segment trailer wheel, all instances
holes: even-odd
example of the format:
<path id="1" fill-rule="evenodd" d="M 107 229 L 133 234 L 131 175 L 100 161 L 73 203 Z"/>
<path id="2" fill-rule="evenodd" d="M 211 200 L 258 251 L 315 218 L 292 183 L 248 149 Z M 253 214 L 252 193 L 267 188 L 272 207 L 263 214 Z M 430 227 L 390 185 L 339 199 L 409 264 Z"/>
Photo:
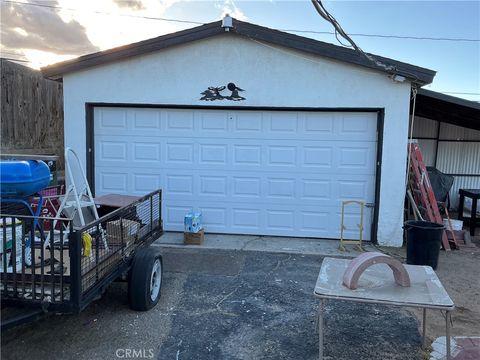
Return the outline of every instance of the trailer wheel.
<path id="1" fill-rule="evenodd" d="M 162 259 L 158 251 L 150 247 L 138 249 L 133 260 L 132 266 L 129 272 L 128 287 L 128 293 L 130 308 L 137 311 L 146 311 L 154 307 L 158 302 L 160 297 L 161 291 L 163 268 Z"/>

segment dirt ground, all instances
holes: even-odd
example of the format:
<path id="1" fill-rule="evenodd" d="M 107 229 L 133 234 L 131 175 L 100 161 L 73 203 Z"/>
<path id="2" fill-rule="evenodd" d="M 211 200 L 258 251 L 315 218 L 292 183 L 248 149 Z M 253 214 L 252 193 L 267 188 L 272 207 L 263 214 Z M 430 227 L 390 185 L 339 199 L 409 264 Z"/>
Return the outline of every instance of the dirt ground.
<path id="1" fill-rule="evenodd" d="M 454 301 L 456 308 L 452 315 L 452 336 L 480 336 L 480 228 L 477 228 L 475 235 L 472 239 L 472 247 L 463 247 L 458 250 L 453 250 L 448 252 L 440 251 L 439 263 L 436 272 L 453 301 Z M 445 336 L 445 318 L 437 311 L 431 311 L 427 313 L 427 336 L 430 343 L 440 336 Z M 382 251 L 396 256 L 405 262 L 406 254 L 405 247 L 398 249 L 379 247 Z M 421 327 L 422 316 L 422 312 L 419 308 L 410 310 L 415 314 Z"/>

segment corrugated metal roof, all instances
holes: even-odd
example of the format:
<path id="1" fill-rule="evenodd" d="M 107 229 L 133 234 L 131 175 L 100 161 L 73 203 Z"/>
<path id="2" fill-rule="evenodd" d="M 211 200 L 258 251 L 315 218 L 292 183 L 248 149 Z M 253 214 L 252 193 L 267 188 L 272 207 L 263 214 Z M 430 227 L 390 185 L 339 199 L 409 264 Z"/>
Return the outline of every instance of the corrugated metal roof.
<path id="1" fill-rule="evenodd" d="M 423 89 L 419 89 L 417 94 L 415 111 L 415 115 L 438 121 L 472 129 L 480 130 L 480 104 L 475 102 Z"/>
<path id="2" fill-rule="evenodd" d="M 470 107 L 474 109 L 480 110 L 480 103 L 452 96 L 437 92 L 425 89 L 418 89 L 418 94 L 426 96 L 440 100 L 446 102 L 463 106 Z"/>

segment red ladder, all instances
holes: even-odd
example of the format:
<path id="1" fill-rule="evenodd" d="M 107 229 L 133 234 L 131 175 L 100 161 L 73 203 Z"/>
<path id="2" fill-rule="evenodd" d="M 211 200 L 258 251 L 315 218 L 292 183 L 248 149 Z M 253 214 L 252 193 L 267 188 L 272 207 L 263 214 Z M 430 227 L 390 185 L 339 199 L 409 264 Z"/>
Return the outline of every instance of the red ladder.
<path id="1" fill-rule="evenodd" d="M 417 207 L 423 211 L 423 215 L 428 221 L 443 224 L 442 219 L 433 190 L 431 185 L 426 167 L 424 163 L 422 154 L 418 145 L 418 143 L 410 143 L 409 146 L 410 158 L 409 181 L 410 187 L 412 190 Z M 442 237 L 442 242 L 443 248 L 447 251 L 451 250 L 450 244 L 446 233 L 444 230 Z M 458 248 L 458 245 L 455 239 L 453 243 L 454 248 Z"/>

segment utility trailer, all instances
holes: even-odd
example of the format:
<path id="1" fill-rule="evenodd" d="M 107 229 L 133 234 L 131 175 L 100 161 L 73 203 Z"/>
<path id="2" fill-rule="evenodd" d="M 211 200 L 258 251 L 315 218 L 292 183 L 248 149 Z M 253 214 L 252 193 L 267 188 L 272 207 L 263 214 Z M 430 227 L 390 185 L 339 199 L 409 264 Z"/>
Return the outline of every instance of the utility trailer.
<path id="1" fill-rule="evenodd" d="M 117 279 L 127 279 L 129 304 L 133 310 L 146 311 L 156 305 L 159 299 L 162 281 L 162 259 L 157 249 L 150 244 L 163 234 L 163 226 L 161 214 L 162 198 L 161 190 L 157 190 L 80 228 L 75 228 L 73 219 L 45 217 L 36 218 L 25 215 L 0 214 L 1 236 L 0 286 L 2 306 L 2 331 L 20 324 L 33 321 L 49 313 L 58 314 L 70 314 L 79 313 L 93 301 L 101 297 L 108 286 Z M 14 316 L 4 319 L 5 307 L 21 307 Z M 33 224 L 35 219 L 40 226 L 38 230 Z"/>

